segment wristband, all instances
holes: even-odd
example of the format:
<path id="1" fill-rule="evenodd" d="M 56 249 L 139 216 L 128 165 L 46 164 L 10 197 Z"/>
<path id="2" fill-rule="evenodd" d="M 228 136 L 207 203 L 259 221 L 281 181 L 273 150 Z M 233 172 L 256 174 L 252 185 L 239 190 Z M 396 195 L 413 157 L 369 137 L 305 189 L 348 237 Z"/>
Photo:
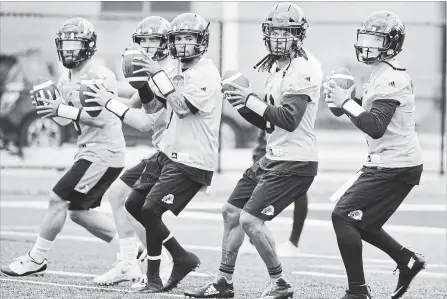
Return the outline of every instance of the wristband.
<path id="1" fill-rule="evenodd" d="M 117 100 L 112 98 L 106 103 L 105 108 L 116 115 L 122 120 L 123 120 L 126 113 L 129 109 L 129 107 L 128 107 Z"/>
<path id="2" fill-rule="evenodd" d="M 154 98 L 155 95 L 154 94 L 147 81 L 142 87 L 138 89 L 138 93 L 142 104 L 147 104 L 151 102 Z"/>
<path id="3" fill-rule="evenodd" d="M 341 107 L 341 108 L 351 116 L 354 117 L 358 117 L 361 113 L 365 112 L 365 110 L 362 106 L 358 105 L 355 101 L 351 99 L 346 99 L 348 100 L 344 101 Z"/>
<path id="4" fill-rule="evenodd" d="M 62 104 L 59 104 L 56 113 L 56 115 L 62 117 L 73 120 L 78 121 L 79 121 L 80 116 L 81 112 L 81 109 L 75 107 Z"/>
<path id="5" fill-rule="evenodd" d="M 258 98 L 254 93 L 252 93 L 248 95 L 246 99 L 245 106 L 257 114 L 263 117 L 266 109 L 267 109 L 268 105 L 263 101 Z"/>
<path id="6" fill-rule="evenodd" d="M 175 88 L 171 81 L 167 75 L 163 70 L 162 70 L 152 75 L 152 80 L 159 90 L 161 94 L 165 97 L 167 97 L 167 96 L 175 91 Z"/>

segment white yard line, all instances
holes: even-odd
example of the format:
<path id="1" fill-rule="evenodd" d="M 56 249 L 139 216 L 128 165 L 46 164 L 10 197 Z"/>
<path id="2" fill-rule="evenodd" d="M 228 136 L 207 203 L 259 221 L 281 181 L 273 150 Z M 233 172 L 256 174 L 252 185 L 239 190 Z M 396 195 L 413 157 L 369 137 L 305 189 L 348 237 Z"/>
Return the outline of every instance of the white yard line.
<path id="1" fill-rule="evenodd" d="M 343 274 L 327 273 L 323 272 L 301 271 L 293 271 L 292 274 L 306 276 L 324 277 L 337 278 L 347 278 L 347 276 Z M 436 278 L 445 279 L 447 274 L 443 273 L 438 273 L 422 271 L 418 275 L 418 277 L 431 278 Z M 380 274 L 393 275 L 393 271 L 386 271 L 375 269 L 369 269 L 366 274 Z M 346 270 L 342 266 L 340 270 L 344 271 Z"/>
<path id="2" fill-rule="evenodd" d="M 55 283 L 36 281 L 32 280 L 28 280 L 9 278 L 0 278 L 0 281 L 9 282 L 40 285 L 45 286 L 50 286 L 67 288 L 82 289 L 92 290 L 99 291 L 119 292 L 124 293 L 134 293 L 134 291 L 130 290 L 114 288 L 105 288 L 101 287 L 87 286 L 68 284 Z M 156 293 L 157 296 L 161 296 L 177 298 L 184 298 L 184 295 L 176 294 Z"/>
<path id="3" fill-rule="evenodd" d="M 77 236 L 60 234 L 56 239 L 60 240 L 81 241 L 99 243 L 103 243 L 105 242 L 95 237 Z M 341 260 L 341 256 L 326 255 L 302 253 L 294 257 L 278 255 L 284 258 L 299 258 L 318 259 Z M 26 232 L 12 231 L 4 231 L 0 231 L 0 236 L 5 236 L 27 238 L 33 238 L 37 237 L 37 233 Z M 184 247 L 188 249 L 208 251 L 221 252 L 221 246 L 188 245 L 184 245 Z M 386 260 L 370 258 L 363 258 L 364 262 L 372 263 L 385 264 L 396 264 L 391 260 Z M 433 264 L 429 263 L 429 267 L 438 268 L 446 268 L 446 265 L 438 264 Z"/>

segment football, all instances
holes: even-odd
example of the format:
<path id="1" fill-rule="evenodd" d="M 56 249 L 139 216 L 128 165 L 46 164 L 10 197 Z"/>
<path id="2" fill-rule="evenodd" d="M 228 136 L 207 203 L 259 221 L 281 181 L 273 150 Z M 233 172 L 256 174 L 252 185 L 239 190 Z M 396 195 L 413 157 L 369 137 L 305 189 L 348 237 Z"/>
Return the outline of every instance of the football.
<path id="1" fill-rule="evenodd" d="M 42 102 L 37 100 L 38 97 L 46 98 L 51 100 L 56 98 L 56 94 L 55 93 L 57 89 L 57 88 L 54 83 L 50 79 L 41 77 L 36 80 L 37 81 L 33 84 L 33 88 L 31 92 L 33 98 L 38 106 L 46 104 Z M 48 95 L 51 94 L 51 97 Z"/>
<path id="2" fill-rule="evenodd" d="M 343 67 L 341 69 L 336 72 L 331 77 L 332 80 L 340 87 L 344 89 L 348 89 L 355 84 L 355 82 L 354 78 L 347 68 Z M 335 116 L 339 117 L 344 114 L 344 112 L 342 108 L 337 107 L 332 103 L 328 103 L 328 105 L 331 111 Z M 351 98 L 355 98 L 355 89 L 354 89 L 351 94 Z"/>
<path id="3" fill-rule="evenodd" d="M 250 81 L 241 73 L 239 71 L 233 70 L 228 70 L 223 73 L 222 78 L 221 84 L 222 86 L 222 92 L 235 90 L 235 88 L 229 85 L 228 82 L 231 82 L 242 87 L 247 87 L 250 85 Z M 244 112 L 249 112 L 250 110 L 244 106 L 240 106 L 242 107 L 234 107 L 239 110 L 237 111 Z"/>
<path id="4" fill-rule="evenodd" d="M 127 81 L 133 88 L 137 89 L 141 88 L 148 80 L 150 76 L 146 73 L 140 73 L 134 74 L 133 72 L 142 68 L 141 66 L 132 66 L 132 62 L 135 57 L 145 57 L 140 51 L 144 51 L 139 44 L 134 43 L 124 52 L 122 60 L 122 68 L 123 74 Z"/>
<path id="5" fill-rule="evenodd" d="M 56 99 L 56 91 L 59 91 L 58 90 L 55 84 L 50 79 L 41 77 L 36 80 L 36 81 L 33 85 L 33 90 L 32 88 L 31 93 L 32 97 L 36 103 L 37 106 L 46 105 L 48 105 L 42 102 L 37 100 L 38 96 L 48 99 Z M 61 117 L 56 116 L 51 118 L 59 124 L 63 126 L 67 124 L 71 121 Z M 52 97 L 50 97 L 48 93 L 50 93 Z"/>
<path id="6" fill-rule="evenodd" d="M 102 81 L 95 73 L 90 72 L 85 75 L 81 77 L 79 92 L 79 97 L 81 104 L 86 112 L 91 116 L 93 117 L 97 117 L 101 112 L 103 108 L 101 105 L 96 102 L 87 102 L 84 100 L 88 99 L 90 99 L 93 97 L 85 95 L 84 94 L 85 91 L 89 92 L 93 92 L 87 85 L 87 84 L 91 84 L 95 82 L 95 81 L 99 83 Z"/>

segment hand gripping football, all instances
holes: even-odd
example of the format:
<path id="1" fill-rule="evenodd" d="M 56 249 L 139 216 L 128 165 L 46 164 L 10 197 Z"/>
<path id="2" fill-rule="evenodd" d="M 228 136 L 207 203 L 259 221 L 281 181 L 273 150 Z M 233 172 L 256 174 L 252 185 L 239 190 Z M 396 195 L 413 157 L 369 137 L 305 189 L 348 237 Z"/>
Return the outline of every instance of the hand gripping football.
<path id="1" fill-rule="evenodd" d="M 90 72 L 85 75 L 81 77 L 81 79 L 79 91 L 79 97 L 81 104 L 84 109 L 89 115 L 93 117 L 97 117 L 101 112 L 103 108 L 99 103 L 95 102 L 86 102 L 86 99 L 92 99 L 92 97 L 84 94 L 84 92 L 95 92 L 86 85 L 89 84 L 94 84 L 94 82 L 102 83 L 100 82 L 104 81 L 98 76 L 94 73 Z"/>
<path id="2" fill-rule="evenodd" d="M 55 84 L 50 79 L 41 77 L 36 80 L 37 81 L 33 84 L 33 88 L 30 93 L 37 106 L 44 105 L 48 105 L 42 101 L 38 101 L 38 97 L 45 98 L 51 100 L 53 100 L 57 98 L 56 92 L 60 94 Z M 64 126 L 72 121 L 62 117 L 55 116 L 51 118 L 59 124 Z"/>
<path id="3" fill-rule="evenodd" d="M 355 82 L 354 78 L 347 68 L 343 67 L 341 69 L 336 72 L 331 77 L 332 80 L 340 87 L 347 90 L 355 84 Z M 342 108 L 337 107 L 332 103 L 328 103 L 328 105 L 331 111 L 335 116 L 339 117 L 344 114 L 344 112 Z M 354 89 L 351 94 L 351 98 L 355 98 L 355 89 Z"/>
<path id="4" fill-rule="evenodd" d="M 250 81 L 241 73 L 235 70 L 226 70 L 222 76 L 222 80 L 221 82 L 222 88 L 222 92 L 229 91 L 234 91 L 235 89 L 234 87 L 228 84 L 230 82 L 237 85 L 245 88 L 250 86 Z M 234 107 L 239 110 L 237 111 L 244 112 L 249 112 L 250 110 L 244 106 L 239 106 L 241 107 Z"/>
<path id="5" fill-rule="evenodd" d="M 135 74 L 133 72 L 142 68 L 141 66 L 136 66 L 132 65 L 132 62 L 135 57 L 140 57 L 144 58 L 144 55 L 140 52 L 145 50 L 138 44 L 134 43 L 128 48 L 127 48 L 123 55 L 122 62 L 122 70 L 127 82 L 134 88 L 137 89 L 141 88 L 149 79 L 149 75 L 143 72 Z"/>

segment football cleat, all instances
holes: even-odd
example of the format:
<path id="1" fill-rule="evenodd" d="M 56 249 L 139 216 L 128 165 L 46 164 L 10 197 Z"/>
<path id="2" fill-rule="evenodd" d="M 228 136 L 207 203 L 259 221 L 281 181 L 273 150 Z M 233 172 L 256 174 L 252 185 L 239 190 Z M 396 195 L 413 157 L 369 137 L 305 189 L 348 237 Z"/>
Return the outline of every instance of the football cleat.
<path id="1" fill-rule="evenodd" d="M 40 263 L 38 263 L 30 256 L 29 251 L 26 255 L 16 258 L 12 263 L 7 266 L 1 267 L 1 272 L 6 275 L 15 277 L 31 275 L 43 275 L 47 268 L 47 259 L 45 259 Z"/>
<path id="2" fill-rule="evenodd" d="M 294 295 L 293 289 L 292 289 L 290 284 L 286 282 L 284 278 L 282 277 L 281 277 L 273 281 L 271 281 L 270 285 L 266 288 L 259 299 L 282 299 L 293 298 L 293 293 Z"/>
<path id="3" fill-rule="evenodd" d="M 286 241 L 286 242 L 279 244 L 278 245 L 276 248 L 277 255 L 280 257 L 295 257 L 300 255 L 300 252 L 299 248 L 294 245 L 289 241 Z"/>
<path id="4" fill-rule="evenodd" d="M 113 285 L 118 284 L 122 282 L 129 281 L 135 281 L 139 279 L 142 274 L 140 269 L 139 264 L 136 259 L 134 260 L 128 260 L 122 259 L 118 253 L 117 256 L 117 261 L 113 264 L 112 268 L 104 274 L 97 277 L 93 280 L 94 283 L 100 285 Z"/>
<path id="5" fill-rule="evenodd" d="M 147 276 L 148 275 L 144 274 L 142 275 L 141 275 L 137 282 L 133 283 L 131 286 L 132 289 L 140 289 L 145 287 L 147 283 Z"/>
<path id="6" fill-rule="evenodd" d="M 192 290 L 188 290 L 184 292 L 185 297 L 196 298 L 234 298 L 234 292 L 233 283 L 229 283 L 225 277 L 221 276 L 222 277 L 216 277 L 216 279 L 200 288 Z"/>
<path id="7" fill-rule="evenodd" d="M 350 289 L 351 290 L 346 290 L 346 294 L 340 299 L 372 299 L 372 297 L 370 293 L 370 289 L 369 286 L 363 285 L 365 286 L 355 286 Z"/>
<path id="8" fill-rule="evenodd" d="M 151 276 L 146 278 L 146 282 L 143 287 L 139 288 L 136 289 L 136 292 L 141 293 L 158 293 L 163 292 L 163 284 L 161 278 L 158 276 Z"/>
<path id="9" fill-rule="evenodd" d="M 162 252 L 162 256 L 161 260 L 159 273 L 163 283 L 165 285 L 168 281 L 172 272 L 173 266 L 173 262 L 167 250 L 163 247 Z"/>
<path id="10" fill-rule="evenodd" d="M 194 254 L 188 251 L 188 258 L 184 260 L 174 261 L 171 275 L 167 283 L 162 290 L 169 291 L 176 287 L 189 273 L 193 271 L 200 266 L 200 259 Z"/>
<path id="11" fill-rule="evenodd" d="M 399 270 L 399 276 L 397 285 L 395 291 L 391 294 L 391 298 L 394 299 L 401 298 L 408 289 L 412 281 L 415 277 L 421 270 L 425 269 L 427 262 L 426 258 L 422 255 L 417 253 L 413 253 L 408 264 L 406 265 L 398 265 L 394 273 L 395 275 L 396 270 Z"/>

